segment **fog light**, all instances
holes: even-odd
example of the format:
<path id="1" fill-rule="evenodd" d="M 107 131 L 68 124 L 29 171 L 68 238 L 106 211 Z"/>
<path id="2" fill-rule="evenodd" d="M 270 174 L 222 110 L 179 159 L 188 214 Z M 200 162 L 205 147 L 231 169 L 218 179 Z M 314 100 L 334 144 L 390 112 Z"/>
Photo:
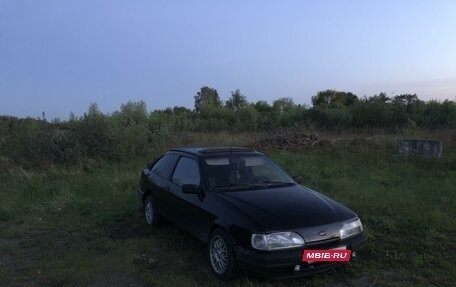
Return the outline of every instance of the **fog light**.
<path id="1" fill-rule="evenodd" d="M 294 271 L 297 272 L 301 270 L 301 266 L 300 265 L 296 265 L 294 268 Z"/>

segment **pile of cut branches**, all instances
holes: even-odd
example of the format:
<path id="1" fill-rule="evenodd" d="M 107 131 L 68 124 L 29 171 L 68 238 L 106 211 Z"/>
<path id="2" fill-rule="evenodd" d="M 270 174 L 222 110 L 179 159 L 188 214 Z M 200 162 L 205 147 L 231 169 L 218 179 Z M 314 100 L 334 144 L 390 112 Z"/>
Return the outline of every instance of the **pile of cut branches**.
<path id="1" fill-rule="evenodd" d="M 329 141 L 323 137 L 319 133 L 297 126 L 292 127 L 278 130 L 255 140 L 249 146 L 255 149 L 262 150 L 290 150 L 294 151 L 308 149 L 313 149 L 319 147 L 327 147 L 331 145 Z"/>

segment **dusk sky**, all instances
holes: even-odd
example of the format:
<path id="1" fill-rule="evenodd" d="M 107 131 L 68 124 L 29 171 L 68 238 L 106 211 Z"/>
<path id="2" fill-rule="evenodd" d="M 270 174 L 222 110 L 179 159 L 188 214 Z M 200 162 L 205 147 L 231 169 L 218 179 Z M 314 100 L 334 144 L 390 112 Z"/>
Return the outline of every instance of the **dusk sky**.
<path id="1" fill-rule="evenodd" d="M 45 1 L 0 0 L 0 115 L 28 116 L 37 117 L 44 111 L 48 119 L 58 117 L 66 119 L 71 111 L 80 117 L 92 102 L 96 102 L 102 111 L 108 113 L 119 109 L 122 102 L 144 100 L 150 110 L 161 109 L 178 105 L 193 108 L 194 96 L 203 85 L 217 89 L 222 100 L 226 100 L 232 91 L 240 89 L 250 102 L 288 97 L 300 104 L 310 104 L 310 98 L 320 90 L 333 89 L 352 92 L 360 97 L 373 95 L 383 91 L 390 95 L 405 93 L 415 93 L 422 99 L 456 100 L 456 1 L 266 1 L 111 1 Z"/>

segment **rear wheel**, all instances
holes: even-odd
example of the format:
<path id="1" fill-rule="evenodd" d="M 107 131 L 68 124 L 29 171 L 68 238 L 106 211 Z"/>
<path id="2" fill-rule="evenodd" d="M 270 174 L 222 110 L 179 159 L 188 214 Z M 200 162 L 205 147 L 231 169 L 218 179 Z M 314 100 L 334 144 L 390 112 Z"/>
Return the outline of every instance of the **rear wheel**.
<path id="1" fill-rule="evenodd" d="M 212 270 L 218 278 L 224 280 L 233 279 L 239 276 L 239 271 L 234 254 L 234 246 L 233 241 L 231 237 L 227 232 L 220 228 L 218 228 L 210 235 L 208 247 L 208 252 L 210 264 Z"/>
<path id="2" fill-rule="evenodd" d="M 156 208 L 152 196 L 148 196 L 144 202 L 144 212 L 147 224 L 153 226 L 157 225 L 161 222 L 161 217 Z"/>

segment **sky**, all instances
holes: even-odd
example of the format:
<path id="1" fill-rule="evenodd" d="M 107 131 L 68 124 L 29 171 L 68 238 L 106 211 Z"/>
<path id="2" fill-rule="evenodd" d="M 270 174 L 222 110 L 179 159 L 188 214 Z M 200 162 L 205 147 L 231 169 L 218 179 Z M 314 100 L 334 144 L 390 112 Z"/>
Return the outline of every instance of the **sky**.
<path id="1" fill-rule="evenodd" d="M 193 108 L 194 96 L 204 85 L 216 88 L 222 100 L 228 99 L 230 92 L 239 89 L 251 103 L 260 100 L 272 101 L 281 97 L 290 97 L 298 104 L 310 104 L 312 96 L 321 90 L 332 89 L 352 92 L 361 97 L 385 92 L 389 95 L 408 93 L 416 94 L 422 99 L 456 100 L 456 1 L 422 0 L 402 1 L 325 1 L 258 0 L 165 1 L 65 0 L 49 1 L 0 0 L 0 115 L 6 115 L 39 117 L 44 111 L 48 119 L 57 118 L 66 119 L 72 111 L 77 117 L 87 111 L 89 104 L 95 102 L 104 113 L 111 113 L 128 101 L 145 101 L 149 110 L 178 106 Z"/>

